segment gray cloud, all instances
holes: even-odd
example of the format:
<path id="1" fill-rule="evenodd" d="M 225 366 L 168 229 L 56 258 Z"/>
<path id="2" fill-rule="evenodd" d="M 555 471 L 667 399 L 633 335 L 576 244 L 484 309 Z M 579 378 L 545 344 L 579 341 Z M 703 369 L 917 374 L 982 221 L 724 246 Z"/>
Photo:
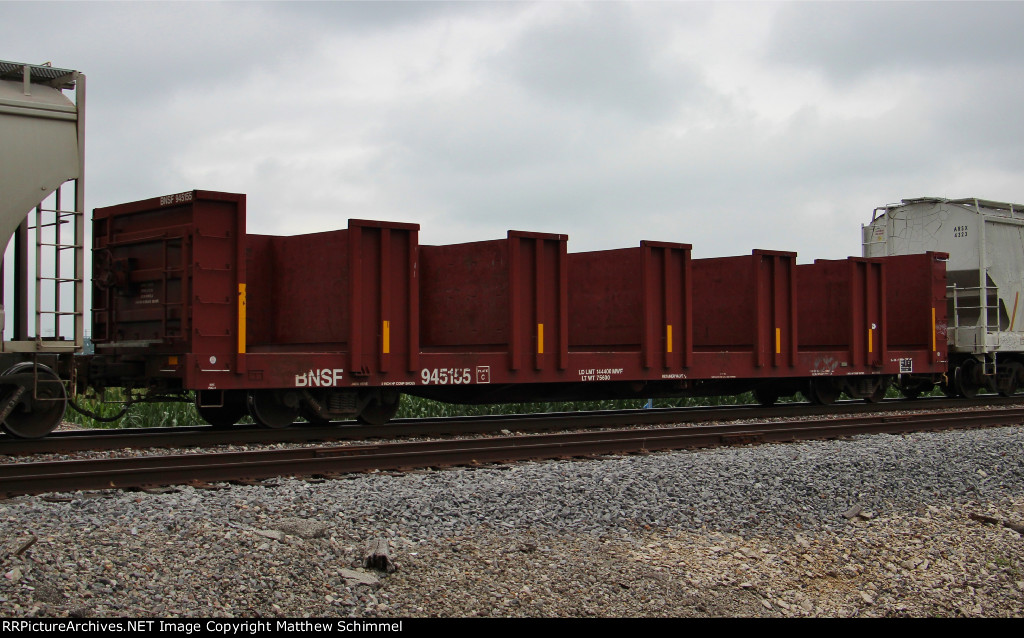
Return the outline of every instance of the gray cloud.
<path id="1" fill-rule="evenodd" d="M 1024 131 L 1016 109 L 1022 80 L 1019 53 L 1007 49 L 1022 6 L 795 3 L 774 6 L 677 3 L 348 3 L 4 4 L 0 57 L 80 68 L 89 75 L 88 169 L 90 205 L 98 206 L 196 188 L 248 192 L 250 228 L 257 232 L 292 233 L 343 227 L 348 216 L 422 222 L 424 242 L 440 243 L 501 237 L 507 228 L 569 233 L 571 250 L 635 245 L 641 238 L 691 242 L 698 256 L 748 253 L 754 247 L 797 250 L 806 259 L 859 253 L 859 227 L 874 207 L 905 197 L 931 194 L 1018 200 Z M 748 8 L 758 13 L 756 23 L 742 23 Z M 46 22 L 46 36 L 26 26 Z"/>
<path id="2" fill-rule="evenodd" d="M 661 119 L 676 112 L 681 104 L 692 101 L 706 91 L 699 73 L 674 59 L 667 50 L 671 40 L 658 22 L 638 16 L 633 4 L 584 4 L 562 14 L 558 19 L 525 32 L 507 46 L 493 62 L 493 67 L 535 96 L 553 101 L 559 108 L 598 113 L 615 113 L 638 119 Z"/>
<path id="3" fill-rule="evenodd" d="M 780 6 L 767 52 L 773 60 L 822 70 L 828 77 L 838 82 L 863 79 L 866 75 L 875 72 L 931 71 L 955 67 L 1015 67 L 1024 62 L 1024 52 L 1017 42 L 1021 25 L 1024 25 L 1024 4 L 1016 2 L 830 2 L 826 3 L 791 3 Z"/>
<path id="4" fill-rule="evenodd" d="M 442 20 L 459 17 L 490 14 L 516 10 L 516 2 L 464 2 L 460 1 L 442 2 L 427 2 L 419 0 L 391 0 L 384 2 L 373 0 L 357 1 L 301 1 L 267 4 L 269 10 L 284 19 L 301 21 L 308 29 L 329 26 L 333 29 L 353 31 L 380 30 L 399 28 L 424 22 Z"/>

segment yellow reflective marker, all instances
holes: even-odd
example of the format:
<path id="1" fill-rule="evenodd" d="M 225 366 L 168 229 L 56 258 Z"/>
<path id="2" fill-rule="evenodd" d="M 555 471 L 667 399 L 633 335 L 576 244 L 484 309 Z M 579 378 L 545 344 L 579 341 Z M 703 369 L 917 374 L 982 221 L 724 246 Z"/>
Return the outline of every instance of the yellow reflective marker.
<path id="1" fill-rule="evenodd" d="M 931 310 L 931 316 L 932 338 L 932 350 L 935 351 L 937 350 L 936 337 L 936 309 L 933 307 Z"/>
<path id="2" fill-rule="evenodd" d="M 780 328 L 775 328 L 775 353 L 780 355 L 781 351 L 781 332 Z"/>
<path id="3" fill-rule="evenodd" d="M 538 323 L 537 326 L 538 354 L 544 354 L 544 345 L 543 347 L 544 340 L 543 323 Z"/>
<path id="4" fill-rule="evenodd" d="M 390 354 L 390 321 L 384 319 L 383 324 L 383 354 Z"/>
<path id="5" fill-rule="evenodd" d="M 672 325 L 668 323 L 666 332 L 667 336 L 667 352 L 671 354 L 673 350 L 672 337 Z"/>
<path id="6" fill-rule="evenodd" d="M 238 305 L 238 354 L 246 353 L 246 284 L 240 283 L 238 287 L 239 296 Z"/>
<path id="7" fill-rule="evenodd" d="M 873 329 L 869 327 L 868 334 L 868 353 L 873 353 Z"/>

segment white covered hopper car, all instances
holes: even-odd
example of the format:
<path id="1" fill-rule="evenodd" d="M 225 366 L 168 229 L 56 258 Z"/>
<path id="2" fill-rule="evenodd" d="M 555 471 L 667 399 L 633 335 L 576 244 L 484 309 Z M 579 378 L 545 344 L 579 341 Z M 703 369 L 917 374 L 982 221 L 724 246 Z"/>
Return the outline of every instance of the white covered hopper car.
<path id="1" fill-rule="evenodd" d="M 1024 380 L 1024 206 L 975 198 L 953 199 L 922 197 L 876 208 L 871 222 L 863 227 L 863 255 L 868 258 L 935 251 L 948 253 L 947 274 L 947 337 L 949 346 L 950 370 L 944 389 L 950 395 L 973 396 L 985 389 L 1011 395 Z"/>
<path id="2" fill-rule="evenodd" d="M 45 435 L 60 423 L 67 403 L 67 386 L 71 383 L 72 355 L 81 351 L 84 335 L 84 130 L 85 76 L 74 70 L 0 60 L 0 246 L 5 246 L 4 270 L 0 280 L 0 411 L 0 428 L 15 436 L 31 438 Z"/>

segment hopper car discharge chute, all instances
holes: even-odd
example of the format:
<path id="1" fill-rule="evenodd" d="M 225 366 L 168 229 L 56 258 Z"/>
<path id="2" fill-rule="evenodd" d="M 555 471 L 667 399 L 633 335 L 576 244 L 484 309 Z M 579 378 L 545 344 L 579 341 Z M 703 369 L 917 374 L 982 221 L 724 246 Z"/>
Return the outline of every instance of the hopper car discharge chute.
<path id="1" fill-rule="evenodd" d="M 0 61 L 0 240 L 5 246 L 4 274 L 0 279 L 0 322 L 4 328 L 0 356 L 0 426 L 11 435 L 27 438 L 43 437 L 59 425 L 67 404 L 67 389 L 73 368 L 71 355 L 81 350 L 84 336 L 83 253 L 84 223 L 84 128 L 85 76 L 76 71 L 49 66 Z"/>

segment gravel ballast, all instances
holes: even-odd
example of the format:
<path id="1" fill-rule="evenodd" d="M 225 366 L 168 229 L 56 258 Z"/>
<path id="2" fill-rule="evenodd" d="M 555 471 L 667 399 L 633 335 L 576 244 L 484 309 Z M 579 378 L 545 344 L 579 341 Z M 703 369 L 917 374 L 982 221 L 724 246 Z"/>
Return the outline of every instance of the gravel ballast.
<path id="1" fill-rule="evenodd" d="M 1009 427 L 970 431 L 866 436 L 851 439 L 391 474 L 357 475 L 336 480 L 277 479 L 258 486 L 232 485 L 213 490 L 182 487 L 162 493 L 117 491 L 42 495 L 0 501 L 0 611 L 5 616 L 328 616 L 332 617 L 469 616 L 1022 616 L 1024 607 L 1024 430 Z M 361 567 L 368 543 L 386 538 L 397 570 L 389 574 Z"/>

